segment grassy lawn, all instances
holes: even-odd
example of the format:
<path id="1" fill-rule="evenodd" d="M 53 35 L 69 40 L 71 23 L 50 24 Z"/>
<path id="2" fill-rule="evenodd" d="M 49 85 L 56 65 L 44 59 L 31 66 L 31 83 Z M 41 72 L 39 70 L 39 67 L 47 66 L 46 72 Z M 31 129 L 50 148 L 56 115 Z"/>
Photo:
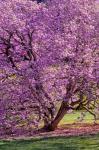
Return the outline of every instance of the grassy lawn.
<path id="1" fill-rule="evenodd" d="M 7 141 L 0 141 L 0 150 L 99 150 L 99 134 L 95 135 L 85 136 L 66 137 L 48 138 L 37 139 L 39 138 L 34 139 L 34 138 L 30 140 L 25 140 Z M 73 112 L 75 113 L 67 114 L 66 114 L 62 120 L 59 125 L 70 124 L 74 123 L 80 115 L 80 113 L 78 112 Z M 83 122 L 81 123 L 93 123 L 93 116 L 91 114 L 87 113 Z"/>
<path id="2" fill-rule="evenodd" d="M 0 150 L 99 150 L 99 133 L 98 135 L 88 136 L 71 137 L 66 138 L 66 137 L 49 138 L 41 139 L 24 140 L 14 141 L 1 141 L 0 144 Z"/>
<path id="3" fill-rule="evenodd" d="M 77 118 L 80 116 L 80 112 L 78 111 L 79 112 L 75 112 L 70 114 L 66 114 L 62 120 L 61 121 L 59 125 L 68 124 L 76 123 L 77 122 Z M 91 115 L 91 114 L 87 112 L 85 117 L 83 121 L 80 123 L 93 123 L 94 122 L 93 118 L 94 119 L 93 115 Z M 99 123 L 99 120 L 96 122 Z"/>

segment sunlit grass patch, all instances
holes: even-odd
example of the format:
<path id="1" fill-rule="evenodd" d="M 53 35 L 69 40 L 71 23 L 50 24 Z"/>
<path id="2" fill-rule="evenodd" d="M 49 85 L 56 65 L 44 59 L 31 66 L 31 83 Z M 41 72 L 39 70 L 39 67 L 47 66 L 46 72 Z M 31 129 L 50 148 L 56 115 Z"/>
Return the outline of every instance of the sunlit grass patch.
<path id="1" fill-rule="evenodd" d="M 93 115 L 89 114 L 91 113 L 86 112 L 85 116 L 81 122 L 79 119 L 81 112 L 79 111 L 75 111 L 75 112 L 70 114 L 66 114 L 62 120 L 60 121 L 59 125 L 67 124 L 71 124 L 79 122 L 82 123 L 90 123 L 90 124 L 94 123 L 94 119 Z M 97 120 L 97 123 L 99 123 L 99 120 Z"/>

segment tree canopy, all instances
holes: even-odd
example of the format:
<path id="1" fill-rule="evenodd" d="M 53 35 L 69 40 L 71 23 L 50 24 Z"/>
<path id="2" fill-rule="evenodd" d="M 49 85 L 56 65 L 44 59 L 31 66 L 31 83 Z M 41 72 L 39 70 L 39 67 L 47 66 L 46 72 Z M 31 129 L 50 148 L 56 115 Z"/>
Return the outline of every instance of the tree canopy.
<path id="1" fill-rule="evenodd" d="M 83 1 L 75 0 L 55 0 L 51 1 L 49 0 L 45 3 L 39 3 L 38 5 L 36 1 L 22 0 L 4 0 L 0 2 L 0 48 L 0 118 L 0 134 L 5 134 L 5 132 L 13 133 L 14 132 L 20 131 L 18 125 L 23 119 L 23 124 L 28 124 L 30 128 L 33 125 L 37 127 L 41 119 L 47 124 L 51 123 L 55 117 L 55 109 L 56 101 L 63 101 L 68 110 L 75 110 L 76 108 L 75 104 L 80 105 L 86 98 L 86 109 L 90 111 L 89 106 L 90 103 L 99 110 L 99 105 L 97 101 L 99 92 L 98 90 L 99 74 L 98 65 L 99 67 L 98 56 L 98 42 L 98 15 L 98 11 L 95 0 L 81 0 Z"/>

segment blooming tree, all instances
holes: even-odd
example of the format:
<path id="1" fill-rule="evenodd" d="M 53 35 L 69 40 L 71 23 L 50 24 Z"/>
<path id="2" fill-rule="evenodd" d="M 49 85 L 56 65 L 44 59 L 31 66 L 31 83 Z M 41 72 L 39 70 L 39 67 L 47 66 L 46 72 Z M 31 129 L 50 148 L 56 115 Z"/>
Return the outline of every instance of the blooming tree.
<path id="1" fill-rule="evenodd" d="M 44 121 L 44 129 L 49 130 L 54 130 L 57 126 L 59 122 L 68 111 L 72 110 L 76 110 L 80 108 L 84 108 L 96 117 L 99 112 L 98 93 L 98 81 L 99 83 L 98 74 L 98 12 L 97 5 L 95 0 L 81 0 L 83 1 L 75 0 L 60 0 L 54 1 L 47 0 L 45 4 L 41 3 L 37 4 L 36 1 L 22 0 L 5 0 L 0 2 L 0 16 L 1 20 L 0 25 L 0 95 L 0 134 L 9 134 L 17 132 L 22 132 L 26 124 L 31 131 L 32 126 L 38 127 L 40 121 Z M 57 101 L 61 101 L 61 105 L 59 110 L 56 115 L 55 109 Z"/>

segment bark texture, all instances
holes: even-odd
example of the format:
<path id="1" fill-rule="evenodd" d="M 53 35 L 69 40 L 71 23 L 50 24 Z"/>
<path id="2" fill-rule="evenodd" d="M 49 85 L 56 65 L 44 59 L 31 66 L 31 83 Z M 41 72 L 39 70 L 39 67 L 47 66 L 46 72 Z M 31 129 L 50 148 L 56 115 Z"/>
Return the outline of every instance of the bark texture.
<path id="1" fill-rule="evenodd" d="M 64 102 L 64 100 L 61 104 L 60 108 L 54 120 L 49 124 L 44 127 L 45 130 L 48 131 L 52 131 L 56 129 L 59 123 L 62 119 L 66 113 L 70 108 L 68 106 L 67 102 Z"/>

